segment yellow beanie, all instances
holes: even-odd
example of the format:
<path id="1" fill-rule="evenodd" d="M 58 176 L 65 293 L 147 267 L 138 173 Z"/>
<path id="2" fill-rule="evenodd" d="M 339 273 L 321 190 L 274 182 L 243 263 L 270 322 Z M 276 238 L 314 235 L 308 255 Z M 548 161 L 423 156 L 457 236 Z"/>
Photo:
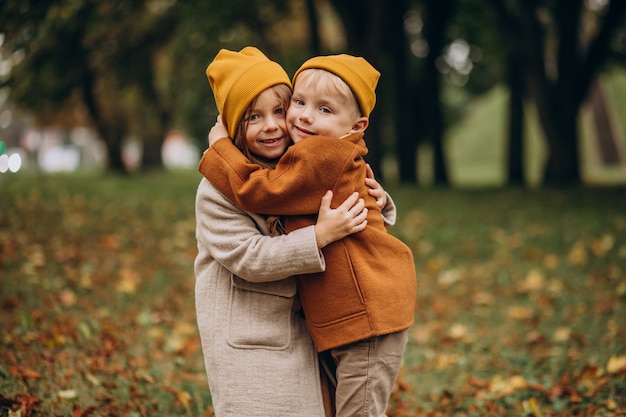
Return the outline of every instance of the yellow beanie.
<path id="1" fill-rule="evenodd" d="M 285 84 L 291 87 L 290 78 L 281 66 L 277 63 L 268 59 L 261 51 L 254 47 L 246 47 L 238 52 L 222 49 L 208 66 L 206 70 L 207 77 L 213 91 L 217 107 L 230 137 L 234 138 L 238 124 L 246 109 L 253 100 L 266 89 L 279 84 Z"/>
<path id="2" fill-rule="evenodd" d="M 326 70 L 336 75 L 346 82 L 356 97 L 360 107 L 363 116 L 368 117 L 375 106 L 376 100 L 376 95 L 375 91 L 380 75 L 380 73 L 362 57 L 357 57 L 345 54 L 340 55 L 320 56 L 314 57 L 306 61 L 296 72 L 293 78 L 294 83 L 299 73 L 306 69 L 321 69 Z"/>

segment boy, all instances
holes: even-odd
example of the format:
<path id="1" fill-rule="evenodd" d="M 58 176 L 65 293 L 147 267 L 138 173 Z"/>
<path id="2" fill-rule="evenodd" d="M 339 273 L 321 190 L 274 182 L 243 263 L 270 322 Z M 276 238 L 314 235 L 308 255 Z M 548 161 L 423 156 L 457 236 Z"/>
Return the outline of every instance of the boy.
<path id="1" fill-rule="evenodd" d="M 368 209 L 368 225 L 364 230 L 329 245 L 323 251 L 327 263 L 325 272 L 300 276 L 298 282 L 305 318 L 316 347 L 336 377 L 336 416 L 383 416 L 400 367 L 409 327 L 413 324 L 416 290 L 415 266 L 410 249 L 386 230 L 378 207 L 363 185 L 367 166 L 362 156 L 368 152 L 362 137 L 376 100 L 375 89 L 380 75 L 364 58 L 342 55 L 315 57 L 305 62 L 295 74 L 292 100 L 287 112 L 287 127 L 295 144 L 283 155 L 274 169 L 263 169 L 258 165 L 250 163 L 228 140 L 216 140 L 227 135 L 217 127 L 208 135 L 212 146 L 205 152 L 198 169 L 220 192 L 244 210 L 286 216 L 284 227 L 287 232 L 314 222 L 320 199 L 327 189 L 332 189 L 334 198 L 340 201 L 357 188 Z"/>

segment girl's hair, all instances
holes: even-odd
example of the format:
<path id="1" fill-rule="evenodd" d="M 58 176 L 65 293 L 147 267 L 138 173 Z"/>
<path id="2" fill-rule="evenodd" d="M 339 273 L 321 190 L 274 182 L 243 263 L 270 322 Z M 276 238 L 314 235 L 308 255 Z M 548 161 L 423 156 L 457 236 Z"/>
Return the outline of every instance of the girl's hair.
<path id="1" fill-rule="evenodd" d="M 324 69 L 310 68 L 302 71 L 298 74 L 294 84 L 297 83 L 304 84 L 307 86 L 313 86 L 318 90 L 331 95 L 339 94 L 349 100 L 353 106 L 356 117 L 361 117 L 362 115 L 358 101 L 348 84 L 340 77 Z"/>
<path id="2" fill-rule="evenodd" d="M 272 169 L 275 167 L 276 161 L 267 159 L 252 153 L 247 146 L 246 135 L 249 117 L 256 103 L 257 99 L 256 97 L 245 110 L 239 122 L 235 133 L 234 144 L 248 159 L 248 160 L 265 168 Z M 281 102 L 286 113 L 286 111 L 291 99 L 292 91 L 290 87 L 284 84 L 278 84 L 270 88 Z M 281 216 L 273 216 L 271 215 L 266 218 L 266 223 L 272 235 L 285 234 L 284 222 Z"/>
<path id="3" fill-rule="evenodd" d="M 236 147 L 253 163 L 260 165 L 265 168 L 274 168 L 276 162 L 251 153 L 247 145 L 246 138 L 246 133 L 248 125 L 248 121 L 251 113 L 256 103 L 258 95 L 249 105 L 244 112 L 238 124 L 233 141 Z M 284 84 L 279 84 L 269 88 L 271 89 L 283 105 L 284 111 L 286 111 L 290 101 L 292 92 L 290 87 Z"/>

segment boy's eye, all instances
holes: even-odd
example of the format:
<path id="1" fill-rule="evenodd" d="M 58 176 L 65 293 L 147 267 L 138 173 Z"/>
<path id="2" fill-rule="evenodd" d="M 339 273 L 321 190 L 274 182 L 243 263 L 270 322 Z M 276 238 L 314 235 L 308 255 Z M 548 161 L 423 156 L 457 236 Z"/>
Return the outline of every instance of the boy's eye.
<path id="1" fill-rule="evenodd" d="M 321 109 L 320 107 L 320 111 L 324 113 L 332 113 L 331 109 L 326 107 L 322 107 Z"/>
<path id="2" fill-rule="evenodd" d="M 303 105 L 304 103 L 304 101 L 300 99 L 296 98 L 295 97 L 292 101 L 296 104 L 299 105 Z"/>

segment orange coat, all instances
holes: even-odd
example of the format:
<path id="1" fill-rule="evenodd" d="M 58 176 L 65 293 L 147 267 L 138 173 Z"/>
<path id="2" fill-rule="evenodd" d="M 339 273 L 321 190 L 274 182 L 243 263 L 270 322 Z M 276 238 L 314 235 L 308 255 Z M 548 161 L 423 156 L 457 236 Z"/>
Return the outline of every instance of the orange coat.
<path id="1" fill-rule="evenodd" d="M 369 209 L 366 229 L 331 244 L 322 249 L 326 262 L 326 272 L 301 275 L 298 281 L 300 295 L 309 330 L 318 352 L 372 337 L 406 329 L 413 324 L 416 298 L 416 272 L 411 250 L 401 241 L 386 231 L 380 211 L 364 182 L 367 167 L 363 157 L 368 151 L 361 133 L 354 133 L 339 139 L 330 137 L 310 137 L 290 147 L 272 171 L 249 162 L 229 140 L 219 140 L 205 152 L 199 164 L 199 171 L 221 192 L 238 206 L 247 211 L 264 214 L 285 215 L 287 232 L 315 223 L 322 196 L 330 188 L 334 193 L 332 207 L 336 207 L 352 193 L 357 190 Z"/>

